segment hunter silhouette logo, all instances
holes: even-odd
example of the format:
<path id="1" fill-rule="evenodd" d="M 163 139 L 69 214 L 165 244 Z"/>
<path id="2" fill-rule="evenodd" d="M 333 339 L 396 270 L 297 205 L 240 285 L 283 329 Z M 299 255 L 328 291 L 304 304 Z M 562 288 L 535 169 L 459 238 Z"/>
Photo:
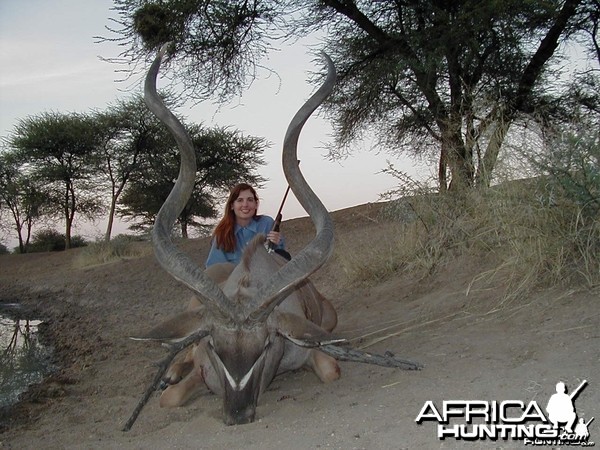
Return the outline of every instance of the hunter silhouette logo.
<path id="1" fill-rule="evenodd" d="M 558 430 L 560 423 L 565 424 L 563 432 L 559 434 L 559 439 L 563 442 L 585 442 L 589 437 L 589 424 L 594 420 L 594 416 L 586 422 L 584 418 L 580 418 L 573 432 L 573 425 L 577 419 L 577 415 L 574 404 L 574 400 L 587 384 L 587 380 L 583 380 L 577 388 L 570 394 L 568 394 L 566 385 L 562 382 L 556 383 L 556 393 L 551 396 L 546 409 L 549 421 L 553 424 L 553 429 Z"/>
<path id="2" fill-rule="evenodd" d="M 431 400 L 425 403 L 415 420 L 419 424 L 428 421 L 437 421 L 437 437 L 442 440 L 452 438 L 459 440 L 520 440 L 526 445 L 563 446 L 595 446 L 594 442 L 590 441 L 589 426 L 595 417 L 591 417 L 588 421 L 581 417 L 576 425 L 577 415 L 574 401 L 589 382 L 583 380 L 570 394 L 564 382 L 558 382 L 555 388 L 556 392 L 550 396 L 544 413 L 541 406 L 536 401 L 524 402 L 520 400 L 493 401 L 479 400 L 445 400 L 439 409 Z"/>
<path id="3" fill-rule="evenodd" d="M 594 416 L 586 423 L 585 421 L 582 417 L 579 421 L 579 422 L 575 428 L 575 435 L 576 439 L 587 439 L 589 436 L 588 425 L 594 420 Z"/>
<path id="4" fill-rule="evenodd" d="M 546 408 L 549 420 L 552 422 L 554 430 L 558 428 L 560 423 L 566 423 L 566 433 L 573 433 L 572 427 L 575 422 L 577 417 L 574 405 L 573 400 L 583 388 L 587 384 L 587 380 L 584 380 L 571 395 L 566 394 L 566 387 L 564 383 L 560 382 L 556 384 L 556 393 L 552 395 Z"/>

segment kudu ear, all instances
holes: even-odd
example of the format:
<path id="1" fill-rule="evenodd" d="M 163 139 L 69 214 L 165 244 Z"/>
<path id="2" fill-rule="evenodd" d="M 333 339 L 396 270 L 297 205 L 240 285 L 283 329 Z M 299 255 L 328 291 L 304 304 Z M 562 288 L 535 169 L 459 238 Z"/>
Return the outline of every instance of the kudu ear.
<path id="1" fill-rule="evenodd" d="M 324 345 L 338 343 L 346 340 L 333 335 L 316 324 L 303 317 L 294 314 L 279 312 L 276 314 L 277 332 L 284 337 L 297 345 L 304 347 L 318 347 Z"/>
<path id="2" fill-rule="evenodd" d="M 196 308 L 175 315 L 150 330 L 136 334 L 129 337 L 134 340 L 154 341 L 169 342 L 174 343 L 182 340 L 191 334 L 203 328 L 207 329 L 206 324 L 204 308 Z"/>

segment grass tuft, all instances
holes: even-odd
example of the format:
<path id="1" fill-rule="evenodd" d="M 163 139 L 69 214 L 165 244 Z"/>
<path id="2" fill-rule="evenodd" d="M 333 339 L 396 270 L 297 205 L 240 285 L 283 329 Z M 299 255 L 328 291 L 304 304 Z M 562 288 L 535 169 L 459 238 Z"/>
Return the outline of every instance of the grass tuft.
<path id="1" fill-rule="evenodd" d="M 151 253 L 151 248 L 146 242 L 140 242 L 137 238 L 120 234 L 109 242 L 99 241 L 89 245 L 83 249 L 76 259 L 74 265 L 79 268 L 94 266 L 111 263 L 125 259 L 132 259 L 142 257 Z"/>

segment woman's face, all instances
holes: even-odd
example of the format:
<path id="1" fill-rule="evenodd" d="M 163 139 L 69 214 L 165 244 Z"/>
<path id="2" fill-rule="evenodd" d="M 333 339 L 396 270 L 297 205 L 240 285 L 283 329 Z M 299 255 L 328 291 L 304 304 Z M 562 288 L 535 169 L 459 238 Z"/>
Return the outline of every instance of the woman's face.
<path id="1" fill-rule="evenodd" d="M 250 190 L 242 190 L 239 195 L 233 202 L 232 209 L 235 215 L 237 220 L 247 221 L 253 217 L 256 213 L 258 205 L 256 200 L 254 196 Z"/>

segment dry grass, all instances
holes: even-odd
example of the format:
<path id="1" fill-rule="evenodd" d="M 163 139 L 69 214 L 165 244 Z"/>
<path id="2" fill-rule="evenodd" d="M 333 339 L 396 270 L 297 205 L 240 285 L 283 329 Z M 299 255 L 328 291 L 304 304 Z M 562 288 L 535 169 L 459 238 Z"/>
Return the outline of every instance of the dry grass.
<path id="1" fill-rule="evenodd" d="M 138 242 L 125 236 L 119 236 L 108 242 L 100 241 L 83 248 L 78 256 L 74 261 L 74 267 L 79 268 L 101 265 L 127 259 L 132 259 L 142 257 L 151 253 L 151 246 L 144 242 Z"/>
<path id="2" fill-rule="evenodd" d="M 342 236 L 337 239 L 335 257 L 349 282 L 361 285 L 375 285 L 401 271 L 414 271 L 424 269 L 432 264 L 426 256 L 427 251 L 423 252 L 422 246 L 423 242 L 422 229 L 414 224 L 404 224 L 385 221 L 375 227 L 369 229 L 369 238 L 358 237 L 354 239 L 352 235 Z M 353 234 L 363 233 L 363 231 L 357 231 Z"/>
<path id="3" fill-rule="evenodd" d="M 494 288 L 503 290 L 503 303 L 508 304 L 525 297 L 537 287 L 563 285 L 594 288 L 600 285 L 600 224 L 597 218 L 583 216 L 579 207 L 565 198 L 560 198 L 542 178 L 507 183 L 485 191 L 471 191 L 460 196 L 450 195 L 443 196 L 430 194 L 408 197 L 391 204 L 386 213 L 382 214 L 375 233 L 377 237 L 371 240 L 363 240 L 362 248 L 356 248 L 355 241 L 346 242 L 346 237 L 339 240 L 336 256 L 347 277 L 347 282 L 359 285 L 374 285 L 400 273 L 411 273 L 425 278 L 458 257 L 486 258 L 494 268 L 482 272 L 471 282 L 470 291 Z"/>

